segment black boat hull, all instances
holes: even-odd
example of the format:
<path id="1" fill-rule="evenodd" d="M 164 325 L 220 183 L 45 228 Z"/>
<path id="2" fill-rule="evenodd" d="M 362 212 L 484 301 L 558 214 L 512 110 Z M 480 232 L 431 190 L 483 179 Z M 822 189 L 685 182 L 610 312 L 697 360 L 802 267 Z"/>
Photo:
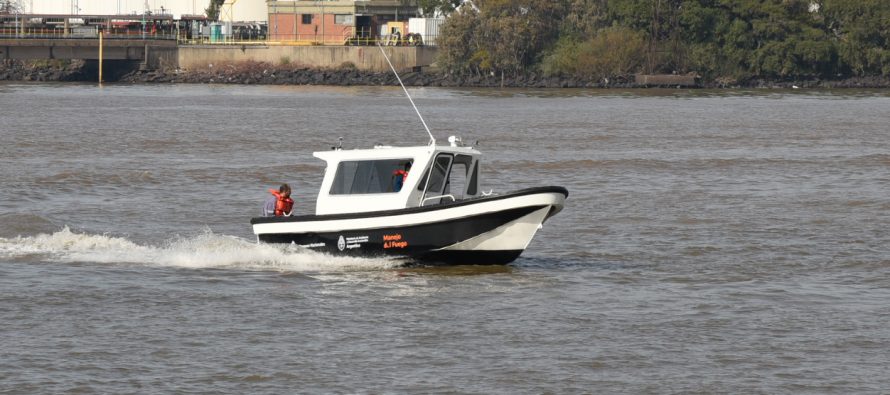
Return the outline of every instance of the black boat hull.
<path id="1" fill-rule="evenodd" d="M 317 251 L 336 255 L 404 257 L 414 261 L 433 264 L 450 264 L 497 265 L 510 263 L 522 253 L 536 231 L 545 220 L 560 210 L 567 194 L 564 188 L 551 187 L 526 190 L 507 195 L 477 199 L 471 201 L 392 211 L 346 215 L 279 218 L 256 218 L 252 220 L 259 242 L 293 244 Z"/>

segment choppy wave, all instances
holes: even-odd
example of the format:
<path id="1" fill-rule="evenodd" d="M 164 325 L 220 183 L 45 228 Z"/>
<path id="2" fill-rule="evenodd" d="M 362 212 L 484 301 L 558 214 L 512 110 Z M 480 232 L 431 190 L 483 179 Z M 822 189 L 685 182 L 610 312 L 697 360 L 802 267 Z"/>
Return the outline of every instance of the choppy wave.
<path id="1" fill-rule="evenodd" d="M 59 228 L 48 219 L 38 215 L 29 213 L 5 213 L 0 215 L 0 238 L 7 237 L 7 238 L 22 235 L 30 235 L 55 231 Z"/>
<path id="2" fill-rule="evenodd" d="M 294 246 L 260 244 L 233 236 L 219 235 L 209 231 L 190 237 L 176 237 L 158 246 L 138 244 L 123 237 L 78 233 L 66 227 L 56 232 L 10 238 L 0 238 L 0 259 L 66 263 L 86 263 L 129 264 L 200 269 L 205 268 L 307 272 L 332 272 L 381 270 L 400 266 L 403 262 L 391 259 L 375 259 L 352 257 L 335 257 Z"/>
<path id="3" fill-rule="evenodd" d="M 733 158 L 655 159 L 639 158 L 604 159 L 597 160 L 589 159 L 552 161 L 554 162 L 526 160 L 508 161 L 492 161 L 491 165 L 495 170 L 504 171 L 531 169 L 554 170 L 603 169 L 612 168 L 619 169 L 642 168 L 667 169 L 715 169 L 730 168 L 740 166 L 749 166 L 770 165 L 774 166 L 811 165 L 817 165 L 821 163 L 815 159 L 756 158 L 745 158 L 737 157 Z"/>
<path id="4" fill-rule="evenodd" d="M 793 166 L 819 167 L 827 164 L 838 165 L 847 165 L 859 167 L 881 167 L 890 165 L 890 155 L 884 154 L 868 154 L 864 155 L 852 155 L 844 157 L 821 157 L 817 156 L 793 158 L 779 157 L 717 157 L 660 159 L 638 158 L 561 160 L 552 162 L 527 160 L 509 161 L 492 161 L 492 167 L 505 171 L 526 169 L 563 170 L 614 168 L 622 169 L 635 168 L 682 169 L 721 169 L 737 167 L 767 166 L 771 168 Z"/>
<path id="5" fill-rule="evenodd" d="M 92 187 L 97 185 L 118 186 L 131 186 L 134 184 L 158 184 L 157 175 L 150 171 L 142 170 L 137 170 L 127 171 L 120 173 L 110 172 L 106 173 L 95 171 L 64 170 L 54 174 L 35 178 L 36 185 L 41 186 L 61 184 L 70 189 L 82 187 Z"/>

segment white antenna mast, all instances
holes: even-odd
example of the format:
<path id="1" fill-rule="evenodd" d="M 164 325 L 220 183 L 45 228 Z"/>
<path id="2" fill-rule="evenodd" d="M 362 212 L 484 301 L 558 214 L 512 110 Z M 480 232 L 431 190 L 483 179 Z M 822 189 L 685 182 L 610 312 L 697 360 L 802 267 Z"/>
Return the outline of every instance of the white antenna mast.
<path id="1" fill-rule="evenodd" d="M 418 109 L 403 83 L 398 73 L 395 69 L 389 58 L 382 47 L 378 43 L 378 47 L 383 55 L 389 66 L 395 75 L 398 81 L 404 92 L 408 98 L 421 121 L 425 129 L 430 137 L 430 145 L 435 147 L 435 139 Z"/>

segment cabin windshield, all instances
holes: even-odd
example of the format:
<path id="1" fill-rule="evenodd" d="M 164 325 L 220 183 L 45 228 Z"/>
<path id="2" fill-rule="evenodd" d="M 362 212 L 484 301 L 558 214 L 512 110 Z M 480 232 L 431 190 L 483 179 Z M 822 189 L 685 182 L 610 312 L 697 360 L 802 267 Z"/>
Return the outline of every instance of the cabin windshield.
<path id="1" fill-rule="evenodd" d="M 452 160 L 452 155 L 448 154 L 440 154 L 436 159 L 431 173 L 432 175 L 428 186 L 426 182 L 427 174 L 426 172 L 421 182 L 418 186 L 418 190 L 423 190 L 425 186 L 428 192 L 428 193 L 437 195 L 441 194 L 443 186 L 446 182 L 447 173 Z"/>
<path id="2" fill-rule="evenodd" d="M 371 194 L 384 193 L 395 193 L 401 189 L 403 177 L 399 171 L 405 169 L 405 165 L 413 161 L 409 158 L 402 159 L 370 160 L 340 162 L 330 191 L 331 195 Z"/>
<path id="3" fill-rule="evenodd" d="M 429 200 L 425 204 L 438 203 L 442 200 L 433 199 L 438 196 L 449 196 L 456 200 L 460 200 L 477 195 L 478 186 L 478 164 L 474 162 L 473 156 L 442 153 L 437 156 L 431 171 L 425 172 L 417 188 L 421 192 L 426 186 L 426 196 Z M 428 185 L 426 179 L 429 174 L 432 174 Z"/>

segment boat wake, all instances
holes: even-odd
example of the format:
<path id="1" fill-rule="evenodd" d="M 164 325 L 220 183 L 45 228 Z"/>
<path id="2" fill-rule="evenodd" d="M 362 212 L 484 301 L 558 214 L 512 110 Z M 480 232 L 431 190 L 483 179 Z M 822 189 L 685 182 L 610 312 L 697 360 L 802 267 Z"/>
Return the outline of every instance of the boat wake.
<path id="1" fill-rule="evenodd" d="M 56 232 L 10 238 L 0 238 L 0 260 L 37 262 L 124 264 L 202 269 L 206 268 L 294 272 L 339 272 L 384 270 L 400 266 L 403 262 L 398 260 L 381 258 L 335 257 L 291 245 L 276 245 L 260 244 L 238 237 L 215 234 L 208 230 L 194 236 L 173 238 L 158 246 L 138 244 L 123 237 L 80 233 L 64 228 Z"/>

